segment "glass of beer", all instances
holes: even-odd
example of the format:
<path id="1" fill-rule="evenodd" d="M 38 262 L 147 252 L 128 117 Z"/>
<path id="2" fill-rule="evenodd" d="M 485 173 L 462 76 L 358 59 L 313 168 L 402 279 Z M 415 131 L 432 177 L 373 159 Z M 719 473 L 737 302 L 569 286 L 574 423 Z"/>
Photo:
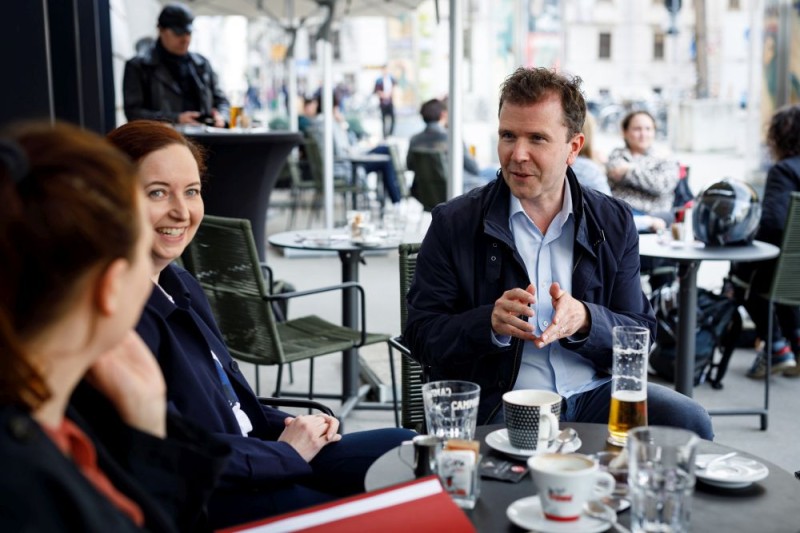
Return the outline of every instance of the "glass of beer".
<path id="1" fill-rule="evenodd" d="M 230 106 L 230 115 L 229 128 L 231 129 L 239 127 L 242 127 L 241 120 L 243 116 L 243 106 Z"/>
<path id="2" fill-rule="evenodd" d="M 650 333 L 647 328 L 635 326 L 617 326 L 612 329 L 613 348 L 612 389 L 608 428 L 609 432 L 608 442 L 619 447 L 626 444 L 628 431 L 633 428 L 647 425 L 647 365 L 650 343 Z"/>

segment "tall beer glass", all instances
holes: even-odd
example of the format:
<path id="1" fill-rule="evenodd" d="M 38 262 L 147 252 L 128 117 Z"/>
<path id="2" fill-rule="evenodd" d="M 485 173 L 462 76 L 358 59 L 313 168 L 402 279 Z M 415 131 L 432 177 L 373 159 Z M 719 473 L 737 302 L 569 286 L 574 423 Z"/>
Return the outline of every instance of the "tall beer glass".
<path id="1" fill-rule="evenodd" d="M 612 329 L 613 347 L 612 389 L 608 428 L 609 432 L 608 443 L 623 447 L 627 440 L 628 429 L 647 425 L 647 365 L 650 343 L 650 333 L 647 328 L 635 326 L 617 326 Z"/>

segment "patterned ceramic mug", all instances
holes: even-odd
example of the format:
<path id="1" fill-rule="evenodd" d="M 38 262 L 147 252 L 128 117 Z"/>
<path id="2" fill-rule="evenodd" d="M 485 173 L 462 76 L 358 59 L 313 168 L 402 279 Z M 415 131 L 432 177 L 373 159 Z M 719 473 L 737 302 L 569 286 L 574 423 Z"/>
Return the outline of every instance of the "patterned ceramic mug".
<path id="1" fill-rule="evenodd" d="M 508 392 L 503 395 L 504 416 L 510 443 L 513 447 L 524 450 L 531 450 L 546 449 L 558 435 L 560 412 L 562 397 L 554 392 L 543 390 L 516 390 Z"/>

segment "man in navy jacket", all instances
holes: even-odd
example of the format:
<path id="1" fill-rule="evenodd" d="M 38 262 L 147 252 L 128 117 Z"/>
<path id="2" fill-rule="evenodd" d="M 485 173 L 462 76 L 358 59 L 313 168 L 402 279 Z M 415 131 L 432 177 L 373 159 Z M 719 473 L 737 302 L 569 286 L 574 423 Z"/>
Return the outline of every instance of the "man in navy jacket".
<path id="1" fill-rule="evenodd" d="M 481 385 L 479 424 L 502 422 L 502 394 L 512 389 L 549 389 L 563 395 L 561 420 L 606 423 L 610 404 L 611 330 L 616 325 L 645 326 L 654 338 L 656 320 L 639 281 L 638 235 L 628 205 L 580 186 L 570 167 L 585 141 L 581 129 L 586 111 L 579 78 L 568 78 L 547 69 L 519 69 L 503 83 L 500 99 L 498 153 L 503 177 L 436 208 L 417 260 L 416 275 L 408 296 L 408 322 L 404 336 L 429 379 L 466 379 Z M 686 427 L 709 439 L 714 438 L 709 416 L 699 404 L 663 386 L 648 385 L 648 423 Z"/>

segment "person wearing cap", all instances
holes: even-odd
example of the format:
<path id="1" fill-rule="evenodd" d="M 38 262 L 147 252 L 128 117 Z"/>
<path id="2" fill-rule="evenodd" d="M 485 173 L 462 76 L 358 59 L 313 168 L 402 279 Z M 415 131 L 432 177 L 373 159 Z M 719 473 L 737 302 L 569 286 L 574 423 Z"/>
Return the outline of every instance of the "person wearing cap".
<path id="1" fill-rule="evenodd" d="M 150 47 L 138 52 L 136 56 L 126 63 L 123 81 L 124 110 L 128 120 L 147 119 L 167 121 L 177 124 L 205 124 L 223 127 L 229 110 L 229 102 L 219 87 L 217 78 L 208 60 L 200 54 L 189 51 L 194 14 L 183 4 L 169 4 L 163 8 L 158 18 L 158 38 Z"/>

